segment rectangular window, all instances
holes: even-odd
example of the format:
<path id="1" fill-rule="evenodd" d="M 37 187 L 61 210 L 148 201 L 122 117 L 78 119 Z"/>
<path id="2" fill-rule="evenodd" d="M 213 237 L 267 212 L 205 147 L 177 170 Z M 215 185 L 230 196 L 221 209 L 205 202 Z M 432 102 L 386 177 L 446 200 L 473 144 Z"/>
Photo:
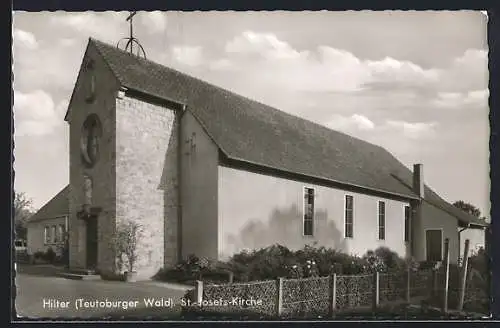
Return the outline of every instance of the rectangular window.
<path id="1" fill-rule="evenodd" d="M 57 234 L 58 238 L 58 242 L 60 242 L 64 241 L 64 236 L 65 232 L 64 225 L 60 224 L 59 226 L 58 224 L 58 229 Z"/>
<path id="2" fill-rule="evenodd" d="M 410 206 L 405 206 L 404 209 L 404 216 L 405 214 L 404 221 L 404 240 L 405 242 L 409 242 L 410 238 L 410 216 L 411 212 L 410 210 Z"/>
<path id="3" fill-rule="evenodd" d="M 304 213 L 303 228 L 303 232 L 304 236 L 312 236 L 314 228 L 314 189 L 310 188 L 304 188 Z"/>
<path id="4" fill-rule="evenodd" d="M 353 223 L 354 225 L 353 218 L 353 196 L 347 195 L 345 197 L 345 238 L 353 238 Z"/>
<path id="5" fill-rule="evenodd" d="M 378 205 L 378 239 L 381 240 L 385 240 L 385 225 L 386 227 L 385 218 L 385 202 L 379 200 Z"/>
<path id="6" fill-rule="evenodd" d="M 49 244 L 51 241 L 51 234 L 50 227 L 46 226 L 44 229 L 44 236 L 45 244 Z"/>
<path id="7" fill-rule="evenodd" d="M 53 243 L 57 242 L 57 230 L 55 225 L 51 227 L 51 238 L 52 236 L 51 242 Z"/>

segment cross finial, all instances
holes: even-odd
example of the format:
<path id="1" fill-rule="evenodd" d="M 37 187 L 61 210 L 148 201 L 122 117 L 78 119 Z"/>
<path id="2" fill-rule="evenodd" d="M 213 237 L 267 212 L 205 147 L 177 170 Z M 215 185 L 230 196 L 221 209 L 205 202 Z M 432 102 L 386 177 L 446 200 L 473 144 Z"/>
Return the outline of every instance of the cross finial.
<path id="1" fill-rule="evenodd" d="M 134 52 L 134 42 L 138 48 L 137 54 L 138 56 L 141 51 L 145 59 L 147 57 L 143 48 L 137 39 L 134 37 L 133 32 L 133 17 L 138 13 L 135 11 L 131 11 L 125 20 L 130 23 L 129 24 L 130 34 L 128 38 L 124 38 L 119 41 L 117 45 L 117 48 L 119 45 L 121 40 L 127 40 L 127 42 L 125 46 L 125 50 L 130 52 L 132 55 Z"/>
<path id="2" fill-rule="evenodd" d="M 138 12 L 134 11 L 131 11 L 129 15 L 125 20 L 129 22 L 130 30 L 130 37 L 129 35 L 130 40 L 134 39 L 133 34 L 133 18 L 136 14 Z M 130 46 L 130 52 L 133 53 L 132 43 Z"/>

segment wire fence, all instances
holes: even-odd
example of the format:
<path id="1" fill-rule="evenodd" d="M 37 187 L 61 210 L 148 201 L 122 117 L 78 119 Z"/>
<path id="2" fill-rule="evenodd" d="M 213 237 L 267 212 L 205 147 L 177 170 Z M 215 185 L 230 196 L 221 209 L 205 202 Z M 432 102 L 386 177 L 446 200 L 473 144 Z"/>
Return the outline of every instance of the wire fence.
<path id="1" fill-rule="evenodd" d="M 218 284 L 206 285 L 200 284 L 194 294 L 199 304 L 198 309 L 202 311 L 233 313 L 241 313 L 248 312 L 260 314 L 264 316 L 277 316 L 286 318 L 309 317 L 324 317 L 345 311 L 367 308 L 374 309 L 388 304 L 409 303 L 421 304 L 422 300 L 433 306 L 442 308 L 445 292 L 446 276 L 444 271 L 428 270 L 409 271 L 405 270 L 398 272 L 355 275 L 333 275 L 326 277 L 315 277 L 295 279 L 285 279 L 240 283 Z M 464 310 L 474 311 L 481 304 L 488 301 L 486 294 L 486 283 L 476 279 L 471 279 L 474 273 L 469 270 L 464 295 Z M 460 272 L 458 268 L 450 268 L 448 279 L 448 308 L 453 309 L 458 306 L 460 293 Z"/>

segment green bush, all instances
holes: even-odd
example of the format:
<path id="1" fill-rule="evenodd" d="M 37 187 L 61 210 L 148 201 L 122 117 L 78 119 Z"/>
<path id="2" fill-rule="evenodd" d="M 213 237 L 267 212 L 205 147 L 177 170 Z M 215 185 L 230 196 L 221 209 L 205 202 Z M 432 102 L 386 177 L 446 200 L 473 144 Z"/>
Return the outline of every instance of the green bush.
<path id="1" fill-rule="evenodd" d="M 194 255 L 189 256 L 186 260 L 179 263 L 176 267 L 159 272 L 157 278 L 162 280 L 179 281 L 208 280 L 227 281 L 227 271 L 232 272 L 234 281 L 239 282 L 267 280 L 275 279 L 279 277 L 290 278 L 299 278 L 319 276 L 327 276 L 333 273 L 346 275 L 365 274 L 371 273 L 376 271 L 383 272 L 400 270 L 406 268 L 406 261 L 388 248 L 379 248 L 373 251 L 369 251 L 361 257 L 345 254 L 334 249 L 307 245 L 301 249 L 293 251 L 282 245 L 276 244 L 267 247 L 251 251 L 243 251 L 233 255 L 227 262 L 215 262 L 201 259 Z"/>
<path id="2" fill-rule="evenodd" d="M 155 275 L 155 279 L 164 281 L 185 282 L 193 282 L 196 280 L 202 280 L 216 282 L 228 282 L 230 278 L 230 274 L 228 269 L 227 264 L 217 261 L 211 261 L 205 258 L 200 258 L 194 255 L 189 255 L 186 259 L 178 263 L 175 267 L 171 268 L 162 269 Z"/>
<path id="3" fill-rule="evenodd" d="M 292 251 L 281 245 L 274 245 L 250 252 L 246 251 L 236 254 L 230 258 L 227 264 L 230 270 L 234 271 L 234 279 L 237 281 L 247 281 L 275 279 L 279 277 L 292 278 L 298 278 L 316 276 L 326 276 L 332 273 L 344 274 L 348 275 L 355 274 L 362 274 L 389 268 L 393 270 L 404 267 L 405 261 L 396 254 L 388 249 L 383 248 L 368 252 L 366 256 L 360 257 L 354 256 L 342 253 L 334 249 L 322 247 L 317 248 L 308 245 L 301 249 L 296 251 Z M 380 262 L 380 266 L 374 265 Z"/>
<path id="4" fill-rule="evenodd" d="M 44 254 L 43 257 L 44 260 L 49 263 L 54 263 L 56 260 L 57 255 L 56 254 L 54 250 L 50 247 L 49 247 Z"/>

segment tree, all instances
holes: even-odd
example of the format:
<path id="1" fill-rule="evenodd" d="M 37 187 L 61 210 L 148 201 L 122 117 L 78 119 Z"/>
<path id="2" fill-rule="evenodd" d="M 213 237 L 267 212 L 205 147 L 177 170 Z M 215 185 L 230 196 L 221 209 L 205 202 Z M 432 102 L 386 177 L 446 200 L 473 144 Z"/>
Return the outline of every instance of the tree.
<path id="1" fill-rule="evenodd" d="M 22 192 L 15 192 L 14 204 L 13 205 L 15 226 L 16 234 L 16 238 L 26 238 L 26 225 L 27 221 L 31 216 L 34 212 L 32 206 L 32 200 L 26 196 L 26 194 Z"/>
<path id="2" fill-rule="evenodd" d="M 463 201 L 461 200 L 460 200 L 453 203 L 454 206 L 476 217 L 480 218 L 481 216 L 481 212 L 478 208 L 471 204 Z"/>

